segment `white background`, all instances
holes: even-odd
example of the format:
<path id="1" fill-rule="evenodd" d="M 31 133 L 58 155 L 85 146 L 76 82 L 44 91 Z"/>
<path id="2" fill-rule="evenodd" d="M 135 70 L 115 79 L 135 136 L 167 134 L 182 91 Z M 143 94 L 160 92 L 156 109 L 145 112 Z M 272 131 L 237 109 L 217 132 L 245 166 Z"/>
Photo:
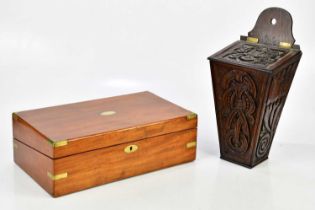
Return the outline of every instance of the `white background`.
<path id="1" fill-rule="evenodd" d="M 315 178 L 314 85 L 314 32 L 315 13 L 313 1 L 297 1 L 193 0 L 58 0 L 0 0 L 0 7 L 0 163 L 0 199 L 1 209 L 133 209 L 243 209 L 276 209 L 315 209 Z M 198 145 L 198 154 L 195 162 L 101 186 L 55 199 L 51 197 L 28 176 L 12 162 L 12 137 L 11 112 L 136 92 L 148 90 L 199 114 Z M 209 64 L 206 58 L 237 39 L 251 30 L 260 12 L 269 6 L 279 6 L 285 8 L 292 14 L 294 22 L 293 28 L 295 37 L 304 54 L 300 63 L 275 136 L 269 159 L 251 170 L 220 159 Z"/>

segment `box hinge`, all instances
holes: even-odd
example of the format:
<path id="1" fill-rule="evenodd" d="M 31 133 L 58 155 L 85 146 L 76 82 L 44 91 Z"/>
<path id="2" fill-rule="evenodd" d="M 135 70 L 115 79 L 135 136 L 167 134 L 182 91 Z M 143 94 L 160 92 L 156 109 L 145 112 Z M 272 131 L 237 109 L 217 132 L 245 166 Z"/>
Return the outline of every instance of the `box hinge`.
<path id="1" fill-rule="evenodd" d="M 64 140 L 54 141 L 49 139 L 48 142 L 53 146 L 51 147 L 55 148 L 63 146 L 66 146 L 68 144 L 68 140 Z"/>
<path id="2" fill-rule="evenodd" d="M 68 173 L 67 172 L 54 175 L 52 173 L 48 172 L 47 171 L 47 176 L 52 180 L 54 181 L 66 178 L 68 177 Z"/>
<path id="3" fill-rule="evenodd" d="M 196 147 L 197 142 L 195 141 L 190 141 L 192 142 L 188 142 L 186 145 L 186 147 L 187 149 Z"/>
<path id="4" fill-rule="evenodd" d="M 291 48 L 292 46 L 292 44 L 287 42 L 280 42 L 279 45 L 280 48 Z"/>
<path id="5" fill-rule="evenodd" d="M 197 114 L 195 113 L 191 113 L 187 115 L 186 118 L 188 120 L 194 119 L 197 118 Z"/>
<path id="6" fill-rule="evenodd" d="M 246 40 L 247 42 L 254 43 L 258 43 L 259 41 L 259 39 L 255 37 L 249 37 L 241 36 L 241 40 Z M 279 47 L 281 48 L 285 48 L 289 49 L 287 48 L 292 48 L 292 44 L 288 42 L 279 42 Z"/>
<path id="7" fill-rule="evenodd" d="M 259 39 L 255 37 L 247 37 L 246 40 L 247 42 L 254 43 L 258 43 Z"/>

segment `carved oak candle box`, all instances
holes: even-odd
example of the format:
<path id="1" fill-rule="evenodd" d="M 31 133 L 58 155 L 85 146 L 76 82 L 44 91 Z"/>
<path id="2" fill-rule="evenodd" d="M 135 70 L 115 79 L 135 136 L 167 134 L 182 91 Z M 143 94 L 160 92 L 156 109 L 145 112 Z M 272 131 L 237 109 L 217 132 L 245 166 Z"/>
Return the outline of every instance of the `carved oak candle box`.
<path id="1" fill-rule="evenodd" d="M 14 159 L 16 163 L 50 194 L 54 196 L 59 196 L 117 180 L 195 160 L 196 155 L 197 115 L 165 100 L 149 92 L 139 93 L 71 104 L 20 112 L 13 114 Z"/>
<path id="2" fill-rule="evenodd" d="M 294 45 L 295 40 L 292 34 L 292 19 L 290 14 L 286 10 L 279 8 L 270 8 L 263 11 L 260 15 L 253 30 L 248 33 L 248 36 L 241 36 L 241 40 L 237 41 L 215 54 L 208 58 L 210 62 L 215 104 L 219 138 L 221 158 L 250 168 L 267 159 L 272 142 L 283 107 L 297 67 L 302 54 L 298 45 Z"/>

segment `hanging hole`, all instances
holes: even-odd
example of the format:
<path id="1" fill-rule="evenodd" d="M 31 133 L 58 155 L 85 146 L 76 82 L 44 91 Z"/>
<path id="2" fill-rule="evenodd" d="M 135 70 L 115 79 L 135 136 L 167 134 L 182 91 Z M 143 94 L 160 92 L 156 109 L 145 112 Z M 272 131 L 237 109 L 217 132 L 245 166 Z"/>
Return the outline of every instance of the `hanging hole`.
<path id="1" fill-rule="evenodd" d="M 277 21 L 275 18 L 272 18 L 270 22 L 272 25 L 276 25 Z"/>

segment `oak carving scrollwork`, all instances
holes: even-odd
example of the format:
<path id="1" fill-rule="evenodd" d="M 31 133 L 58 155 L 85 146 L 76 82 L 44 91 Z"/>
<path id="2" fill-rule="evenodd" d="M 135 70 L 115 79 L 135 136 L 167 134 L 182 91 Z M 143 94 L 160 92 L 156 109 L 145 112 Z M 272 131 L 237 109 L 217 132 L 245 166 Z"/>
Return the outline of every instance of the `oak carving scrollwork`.
<path id="1" fill-rule="evenodd" d="M 285 95 L 282 96 L 273 101 L 268 102 L 265 112 L 262 129 L 259 137 L 259 141 L 256 152 L 256 157 L 261 158 L 265 156 L 269 150 L 272 140 L 274 136 L 277 125 L 280 118 L 280 116 L 285 100 Z"/>
<path id="2" fill-rule="evenodd" d="M 223 56 L 226 59 L 234 61 L 238 63 L 247 63 L 261 65 L 267 65 L 271 64 L 275 62 L 285 55 L 288 51 L 283 49 L 277 49 L 262 45 L 254 45 L 244 44 L 234 49 Z"/>
<path id="3" fill-rule="evenodd" d="M 224 77 L 222 83 L 224 92 L 222 98 L 224 107 L 223 112 L 224 124 L 226 133 L 223 134 L 228 147 L 231 151 L 239 153 L 245 153 L 248 149 L 250 145 L 251 137 L 251 128 L 254 124 L 254 116 L 256 109 L 256 105 L 255 101 L 257 93 L 257 88 L 255 83 L 252 77 L 248 73 L 237 70 L 232 70 L 227 73 Z"/>
<path id="4" fill-rule="evenodd" d="M 265 111 L 263 122 L 260 134 L 256 151 L 256 157 L 259 159 L 265 157 L 268 153 L 278 124 L 281 114 L 282 110 L 284 106 L 287 94 L 289 90 L 290 85 L 293 79 L 296 67 L 295 64 L 291 64 L 290 66 L 285 69 L 274 76 L 273 81 L 272 87 L 270 93 L 272 95 L 277 95 L 279 96 L 273 99 L 269 99 L 266 106 Z"/>

